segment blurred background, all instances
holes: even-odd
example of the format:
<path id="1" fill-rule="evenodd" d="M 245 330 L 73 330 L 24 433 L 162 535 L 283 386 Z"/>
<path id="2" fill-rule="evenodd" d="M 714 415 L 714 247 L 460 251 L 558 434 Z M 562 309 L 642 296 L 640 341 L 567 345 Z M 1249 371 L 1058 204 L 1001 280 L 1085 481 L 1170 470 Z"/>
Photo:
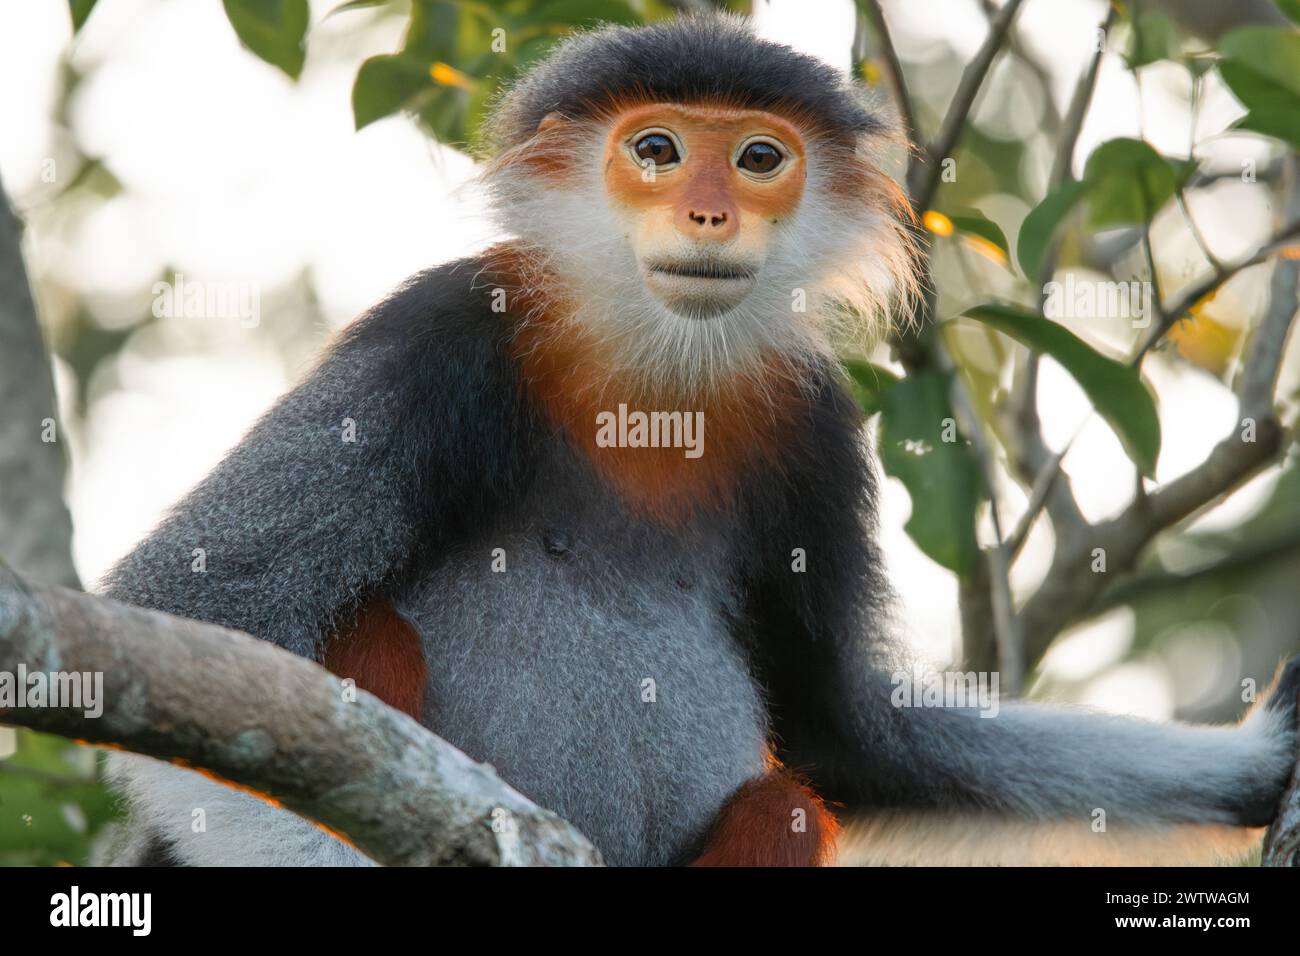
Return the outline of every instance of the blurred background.
<path id="1" fill-rule="evenodd" d="M 354 90 L 362 64 L 410 44 L 411 4 L 314 2 L 299 78 L 244 48 L 220 0 L 100 0 L 75 36 L 68 4 L 51 0 L 0 0 L 0 182 L 26 228 L 23 250 L 55 369 L 78 575 L 89 589 L 303 372 L 325 339 L 417 269 L 472 253 L 492 241 L 475 185 L 471 146 L 489 93 L 566 29 L 597 19 L 657 19 L 695 4 L 594 1 L 425 4 L 450 49 L 442 84 L 412 105 L 415 115 L 388 112 L 356 129 L 366 107 Z M 1279 657 L 1300 646 L 1300 481 L 1292 454 L 1204 513 L 1158 539 L 1132 586 L 1065 632 L 1030 672 L 1031 694 L 1156 718 L 1225 721 L 1240 715 L 1242 677 L 1266 681 Z M 1135 67 L 1125 21 L 1112 29 L 1073 161 L 1076 178 L 1097 145 L 1121 136 L 1147 140 L 1161 155 L 1200 163 L 1186 206 L 1212 256 L 1225 262 L 1248 255 L 1275 230 L 1276 185 L 1288 148 L 1280 139 L 1228 130 L 1246 111 L 1217 73 L 1197 64 L 1227 31 L 1253 22 L 1286 27 L 1278 6 L 1206 1 L 1145 4 L 1170 27 L 1160 55 Z M 1034 304 L 1038 292 L 1010 266 L 1022 221 L 1043 196 L 1065 112 L 1107 9 L 1101 0 L 1028 0 L 991 72 L 958 153 L 958 180 L 942 185 L 940 209 L 976 209 L 1010 238 L 1008 255 L 935 235 L 934 266 L 941 318 L 993 299 Z M 1198 310 L 1142 369 L 1157 398 L 1163 442 L 1154 481 L 1165 482 L 1196 466 L 1237 421 L 1231 386 L 1248 329 L 1267 301 L 1269 267 L 1245 270 Z M 113 810 L 96 781 L 93 750 L 0 727 L 0 863 L 76 863 Z M 883 5 L 923 130 L 934 131 L 999 5 L 972 0 L 886 0 Z M 1047 443 L 1069 450 L 1063 463 L 1085 517 L 1115 516 L 1134 496 L 1133 464 L 1068 372 L 1045 359 L 1037 389 Z M 939 666 L 962 657 L 957 575 L 922 551 L 905 528 L 914 507 L 905 485 L 889 477 L 884 504 L 884 544 L 907 632 L 925 659 Z M 752 15 L 757 31 L 856 73 L 888 105 L 890 85 L 854 0 L 756 0 L 729 6 Z M 1144 268 L 1134 229 L 1066 229 L 1057 280 L 1132 279 Z M 1208 255 L 1173 202 L 1149 224 L 1156 277 L 1168 295 L 1205 273 Z M 156 315 L 156 282 L 244 290 L 257 314 Z M 956 330 L 952 346 L 964 370 L 996 394 L 1014 354 L 1009 342 L 977 327 Z M 1140 334 L 1126 319 L 1065 315 L 1058 320 L 1103 353 L 1127 355 Z M 1032 592 L 1053 556 L 1052 525 L 1037 521 L 1010 576 L 1016 594 Z M 513 57 L 496 74 L 464 52 L 492 17 L 508 18 Z M 1300 391 L 1300 337 L 1291 336 L 1277 394 L 1293 414 Z M 998 484 L 1004 514 L 1017 516 L 1027 505 L 1026 489 L 1009 479 Z M 878 367 L 899 369 L 884 345 L 868 356 Z"/>

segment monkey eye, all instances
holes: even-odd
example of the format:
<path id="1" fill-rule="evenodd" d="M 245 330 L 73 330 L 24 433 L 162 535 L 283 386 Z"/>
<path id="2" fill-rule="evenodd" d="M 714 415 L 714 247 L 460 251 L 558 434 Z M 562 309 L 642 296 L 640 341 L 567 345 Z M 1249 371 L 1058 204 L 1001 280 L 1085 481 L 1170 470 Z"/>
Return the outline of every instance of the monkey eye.
<path id="1" fill-rule="evenodd" d="M 785 158 L 782 152 L 774 145 L 766 141 L 758 140 L 750 143 L 743 148 L 737 160 L 738 167 L 754 175 L 765 176 L 772 174 L 781 166 Z"/>
<path id="2" fill-rule="evenodd" d="M 665 166 L 680 161 L 680 156 L 677 147 L 673 140 L 665 134 L 659 133 L 650 133 L 637 140 L 633 146 L 633 151 L 635 155 L 643 164 L 648 163 L 658 166 Z"/>

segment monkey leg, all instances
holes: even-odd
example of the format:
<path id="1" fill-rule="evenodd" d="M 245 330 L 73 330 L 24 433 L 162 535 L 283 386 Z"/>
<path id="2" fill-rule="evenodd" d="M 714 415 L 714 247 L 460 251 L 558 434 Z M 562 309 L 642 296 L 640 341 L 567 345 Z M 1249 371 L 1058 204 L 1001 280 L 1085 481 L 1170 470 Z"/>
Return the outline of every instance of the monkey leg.
<path id="1" fill-rule="evenodd" d="M 724 806 L 715 823 L 704 852 L 691 866 L 785 866 L 794 867 L 830 865 L 834 860 L 838 822 L 822 801 L 801 779 L 774 761 L 770 770 L 741 786 Z"/>

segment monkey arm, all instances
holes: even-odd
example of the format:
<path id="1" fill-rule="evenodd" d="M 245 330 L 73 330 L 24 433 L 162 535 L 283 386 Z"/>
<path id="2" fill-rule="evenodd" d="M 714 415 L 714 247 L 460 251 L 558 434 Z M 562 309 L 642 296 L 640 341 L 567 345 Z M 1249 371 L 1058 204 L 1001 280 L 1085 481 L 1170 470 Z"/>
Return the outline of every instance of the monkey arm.
<path id="1" fill-rule="evenodd" d="M 1273 694 L 1238 727 L 1205 727 L 1144 721 L 1035 704 L 1007 703 L 983 711 L 973 706 L 899 706 L 916 700 L 898 689 L 913 676 L 910 662 L 891 633 L 891 604 L 875 542 L 875 478 L 868 452 L 849 434 L 857 417 L 829 386 L 805 434 L 804 465 L 791 471 L 784 491 L 754 511 L 771 517 L 757 536 L 758 566 L 748 582 L 758 670 L 768 693 L 779 757 L 790 767 L 807 772 L 823 797 L 849 807 L 984 812 L 1037 821 L 1084 819 L 1100 808 L 1114 821 L 1134 824 L 1203 823 L 1261 826 L 1269 821 L 1296 758 L 1296 697 L 1300 687 L 1300 659 L 1290 662 Z M 806 571 L 792 567 L 790 552 L 806 548 Z"/>
<path id="2" fill-rule="evenodd" d="M 893 682 L 884 674 L 858 675 L 832 734 L 834 753 L 828 753 L 827 768 L 848 805 L 944 810 L 987 811 L 1035 821 L 1086 819 L 1100 809 L 1114 822 L 1137 825 L 1218 823 L 1239 826 L 1264 826 L 1270 821 L 1295 759 L 1295 695 L 1300 686 L 1300 667 L 1291 663 L 1277 692 L 1237 727 L 1212 727 L 1152 722 L 1045 705 L 1009 703 L 983 711 L 971 706 L 898 706 Z"/>
<path id="3" fill-rule="evenodd" d="M 375 592 L 383 589 L 460 529 L 484 522 L 524 461 L 517 390 L 500 354 L 501 318 L 491 314 L 472 285 L 474 263 L 458 263 L 423 272 L 349 328 L 310 376 L 282 399 L 208 477 L 174 507 L 164 521 L 108 574 L 103 589 L 112 598 L 247 631 L 302 655 L 317 655 L 324 630 Z"/>
<path id="4" fill-rule="evenodd" d="M 1045 705 L 1008 702 L 990 708 L 966 705 L 920 706 L 919 696 L 902 692 L 914 675 L 907 664 L 870 642 L 888 639 L 861 628 L 842 637 L 805 628 L 791 608 L 774 606 L 769 597 L 763 643 L 781 645 L 767 681 L 782 761 L 809 774 L 823 797 L 852 809 L 883 808 L 948 812 L 986 812 L 1029 821 L 1086 820 L 1100 808 L 1114 822 L 1137 825 L 1214 823 L 1252 827 L 1268 824 L 1294 764 L 1296 749 L 1296 698 L 1300 688 L 1300 658 L 1290 661 L 1273 692 L 1236 728 L 1152 722 Z M 841 598 L 825 594 L 816 606 L 832 609 Z"/>

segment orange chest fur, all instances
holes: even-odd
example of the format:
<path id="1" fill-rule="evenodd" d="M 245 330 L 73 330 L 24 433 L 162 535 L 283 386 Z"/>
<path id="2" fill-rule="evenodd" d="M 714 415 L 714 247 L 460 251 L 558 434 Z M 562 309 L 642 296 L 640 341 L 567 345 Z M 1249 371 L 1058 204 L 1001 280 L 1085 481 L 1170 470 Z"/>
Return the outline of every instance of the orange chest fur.
<path id="1" fill-rule="evenodd" d="M 755 468 L 776 468 L 798 406 L 795 388 L 784 388 L 780 376 L 763 372 L 696 394 L 665 387 L 655 389 L 611 373 L 596 344 L 572 328 L 560 333 L 547 329 L 545 318 L 521 330 L 511 343 L 527 395 L 629 505 L 667 521 L 685 520 L 698 509 L 724 507 L 733 500 L 745 475 Z"/>

